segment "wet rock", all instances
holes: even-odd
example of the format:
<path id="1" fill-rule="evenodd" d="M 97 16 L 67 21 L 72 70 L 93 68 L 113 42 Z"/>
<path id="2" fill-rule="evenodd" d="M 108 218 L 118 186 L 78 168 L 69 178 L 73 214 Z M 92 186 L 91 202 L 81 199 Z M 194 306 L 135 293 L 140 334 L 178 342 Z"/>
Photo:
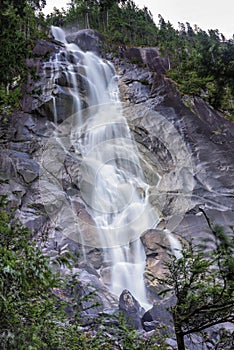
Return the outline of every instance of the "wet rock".
<path id="1" fill-rule="evenodd" d="M 22 204 L 22 200 L 26 192 L 26 190 L 24 186 L 14 180 L 14 179 L 0 180 L 0 191 L 1 195 L 6 195 L 9 202 L 9 208 L 14 209 L 20 207 Z"/>
<path id="2" fill-rule="evenodd" d="M 162 231 L 164 230 L 156 229 L 149 229 L 142 235 L 141 239 L 144 245 L 146 253 L 146 255 L 150 255 L 154 253 L 160 254 L 162 252 L 169 249 L 169 243 L 167 239 L 166 234 Z"/>
<path id="3" fill-rule="evenodd" d="M 228 209 L 221 211 L 217 209 L 205 208 L 202 205 L 202 212 L 200 209 L 198 204 L 194 209 L 186 214 L 180 224 L 176 227 L 174 232 L 184 238 L 188 240 L 192 239 L 194 243 L 200 246 L 204 251 L 207 250 L 209 251 L 214 249 L 216 246 L 216 240 L 211 230 L 205 217 L 205 215 L 209 218 L 212 225 L 214 226 L 217 224 L 222 226 L 227 234 L 233 235 L 232 227 L 234 220 L 234 211 Z"/>
<path id="4" fill-rule="evenodd" d="M 160 327 L 160 323 L 159 322 L 155 320 L 154 322 L 153 320 L 150 322 L 145 321 L 143 324 L 143 327 L 146 332 L 149 332 L 154 330 Z"/>
<path id="5" fill-rule="evenodd" d="M 1 148 L 0 157 L 0 175 L 2 179 L 7 180 L 11 178 L 16 178 L 17 176 L 17 170 L 14 162 L 10 154 L 9 150 L 4 150 L 6 149 Z"/>
<path id="6" fill-rule="evenodd" d="M 83 321 L 86 322 L 90 317 L 94 317 L 101 312 L 115 309 L 117 304 L 117 298 L 110 293 L 109 291 L 100 280 L 97 276 L 87 271 L 86 269 L 75 268 L 71 270 L 73 274 L 79 276 L 77 279 L 77 284 L 74 289 L 75 293 L 75 297 L 77 298 L 78 304 L 80 301 L 80 309 L 82 312 L 83 317 Z"/>
<path id="7" fill-rule="evenodd" d="M 144 309 L 141 307 L 139 303 L 132 295 L 128 290 L 124 290 L 121 294 L 119 300 L 119 310 L 122 311 L 126 319 L 127 323 L 128 324 L 133 327 L 137 329 L 141 329 L 142 328 L 141 321 L 141 316 Z"/>
<path id="8" fill-rule="evenodd" d="M 234 177 L 234 157 L 233 152 L 234 124 L 223 118 L 221 114 L 216 111 L 200 98 L 196 97 L 182 96 L 170 80 L 164 77 L 163 72 L 155 66 L 139 67 L 135 64 L 120 60 L 117 67 L 120 77 L 120 85 L 121 99 L 126 102 L 124 111 L 138 146 L 139 151 L 143 160 L 143 166 L 147 181 L 152 191 L 151 201 L 160 211 L 162 215 L 166 220 L 166 226 L 176 234 L 195 238 L 203 235 L 204 241 L 209 242 L 209 234 L 206 227 L 199 227 L 199 215 L 191 212 L 192 208 L 200 205 L 210 210 L 219 211 L 223 215 L 216 215 L 215 222 L 226 227 L 232 218 L 234 190 L 230 179 Z M 147 98 L 145 102 L 136 104 L 135 96 L 142 95 L 136 88 L 138 82 L 141 75 L 152 88 L 146 92 Z M 188 218 L 190 227 L 186 223 L 187 233 L 183 221 Z M 174 188 L 180 195 L 176 197 L 172 193 Z M 136 57 L 140 58 L 140 52 L 137 50 Z M 180 163 L 177 174 L 174 170 Z M 151 167 L 144 167 L 147 162 Z M 183 149 L 187 150 L 182 157 Z M 186 196 L 184 190 L 187 185 Z M 160 177 L 158 182 L 156 174 Z M 226 216 L 224 221 L 221 217 Z M 174 140 L 178 141 L 177 146 Z M 145 91 L 141 97 L 145 96 Z M 154 190 L 157 195 L 153 195 Z"/>
<path id="9" fill-rule="evenodd" d="M 76 95 L 76 90 L 74 87 L 74 81 L 76 81 L 79 86 L 79 103 L 82 108 L 86 108 L 90 97 L 87 91 L 87 80 L 85 74 L 84 76 L 83 68 L 76 65 L 74 67 L 77 71 L 74 75 L 74 80 L 68 79 L 66 74 L 64 72 L 64 62 L 60 62 L 56 68 L 56 76 L 54 76 L 54 62 L 47 62 L 41 73 L 41 86 L 39 86 L 43 93 L 34 96 L 32 104 L 32 110 L 41 116 L 42 116 L 55 123 L 62 123 L 66 119 L 72 116 L 77 109 L 77 100 L 74 96 Z M 73 58 L 70 56 L 70 60 L 66 61 L 66 65 L 73 64 Z"/>
<path id="10" fill-rule="evenodd" d="M 69 44 L 70 43 L 74 43 L 79 46 L 81 50 L 86 51 L 92 51 L 96 53 L 99 56 L 102 51 L 102 50 L 104 43 L 105 38 L 103 35 L 96 31 L 91 29 L 84 29 L 75 33 L 69 34 L 65 37 Z"/>
<path id="11" fill-rule="evenodd" d="M 38 134 L 41 126 L 39 122 L 35 120 L 35 119 L 32 115 L 25 113 L 20 113 L 16 116 L 14 116 L 12 121 L 14 124 L 14 132 L 11 136 L 8 144 L 10 149 L 12 150 L 31 155 L 39 149 L 41 145 L 41 138 Z"/>
<path id="12" fill-rule="evenodd" d="M 15 211 L 15 216 L 19 218 L 21 222 L 31 230 L 35 234 L 41 235 L 44 230 L 45 230 L 45 226 L 48 220 L 47 212 L 46 214 L 43 203 L 40 196 L 40 192 L 39 183 L 35 181 L 28 186 L 27 185 L 27 189 L 22 200 L 20 210 Z"/>
<path id="13" fill-rule="evenodd" d="M 97 270 L 100 269 L 103 263 L 103 254 L 102 250 L 101 250 L 94 248 L 95 249 L 91 249 L 87 255 L 88 257 L 88 259 L 93 267 Z"/>
<path id="14" fill-rule="evenodd" d="M 127 47 L 122 53 L 123 57 L 128 59 L 131 63 L 134 63 L 140 65 L 146 66 L 150 71 L 154 71 L 161 75 L 161 74 L 165 74 L 166 72 L 169 68 L 169 63 L 167 59 L 159 56 L 160 54 L 159 50 L 156 48 L 151 47 L 143 48 L 137 48 Z"/>
<path id="15" fill-rule="evenodd" d="M 16 211 L 15 213 L 15 217 L 18 217 L 20 220 L 32 233 L 37 234 L 43 231 L 44 226 L 48 219 L 47 216 L 42 214 L 42 211 L 39 210 L 35 207 L 36 208 L 29 206 L 28 207 L 24 207 L 20 212 Z"/>
<path id="16" fill-rule="evenodd" d="M 26 153 L 14 151 L 11 151 L 11 155 L 16 166 L 17 172 L 22 178 L 25 183 L 28 184 L 34 181 L 39 175 L 39 164 L 32 159 L 30 159 L 29 155 Z"/>
<path id="17" fill-rule="evenodd" d="M 177 347 L 177 343 L 175 339 L 171 338 L 167 338 L 166 341 L 167 345 L 170 346 L 170 349 L 177 350 L 178 348 Z"/>
<path id="18" fill-rule="evenodd" d="M 42 56 L 40 57 L 47 58 L 45 57 L 53 52 L 58 51 L 59 48 L 58 43 L 56 44 L 46 40 L 42 39 L 38 39 L 35 46 L 33 50 L 33 55 L 38 56 Z M 31 64 L 32 66 L 32 63 Z"/>
<path id="19" fill-rule="evenodd" d="M 149 229 L 142 235 L 141 239 L 145 248 L 146 256 L 145 278 L 146 284 L 150 291 L 158 292 L 162 289 L 157 280 L 156 277 L 163 277 L 165 270 L 164 262 L 168 260 L 168 253 L 170 250 L 170 245 L 166 235 L 163 229 Z"/>
<path id="20" fill-rule="evenodd" d="M 74 112 L 74 99 L 67 88 L 65 87 L 55 86 L 52 91 L 51 90 L 52 94 L 45 102 L 40 104 L 36 109 L 38 113 L 42 116 L 47 118 L 52 121 L 56 123 L 60 123 L 64 121 L 65 119 L 71 117 Z M 54 115 L 54 108 L 56 108 L 56 112 Z"/>
<path id="21" fill-rule="evenodd" d="M 147 332 L 147 330 L 151 330 L 154 326 L 159 327 L 166 326 L 169 334 L 171 331 L 173 334 L 173 321 L 172 316 L 168 309 L 169 308 L 174 305 L 176 301 L 174 297 L 170 297 L 170 298 L 159 301 L 154 304 L 152 308 L 145 313 L 142 318 L 142 323 L 143 327 Z"/>
<path id="22" fill-rule="evenodd" d="M 33 106 L 35 102 L 34 98 L 31 94 L 27 94 L 25 91 L 25 95 L 24 93 L 23 98 L 21 102 L 22 108 L 23 111 L 27 113 L 31 113 L 33 110 L 34 109 Z"/>
<path id="23" fill-rule="evenodd" d="M 26 60 L 26 64 L 32 74 L 29 74 L 27 83 L 23 85 L 22 90 L 22 97 L 21 102 L 22 110 L 27 113 L 32 113 L 35 109 L 42 94 L 44 82 L 38 79 L 42 77 L 42 73 L 43 61 L 47 58 L 53 53 L 58 51 L 61 47 L 58 43 L 54 43 L 50 41 L 47 41 L 43 39 L 39 39 L 34 47 L 33 52 L 34 57 Z"/>

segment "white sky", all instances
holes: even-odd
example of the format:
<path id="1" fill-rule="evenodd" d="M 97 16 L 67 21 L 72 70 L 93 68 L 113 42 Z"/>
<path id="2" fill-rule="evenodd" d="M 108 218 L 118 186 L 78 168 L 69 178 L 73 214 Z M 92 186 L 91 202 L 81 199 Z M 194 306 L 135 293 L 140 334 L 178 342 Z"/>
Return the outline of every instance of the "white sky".
<path id="1" fill-rule="evenodd" d="M 234 31 L 234 0 L 197 0 L 193 1 L 187 0 L 135 0 L 136 5 L 141 8 L 145 5 L 152 12 L 156 24 L 158 24 L 158 14 L 161 14 L 166 21 L 169 20 L 173 25 L 176 30 L 178 27 L 178 22 L 184 23 L 188 22 L 192 25 L 197 24 L 202 30 L 217 29 L 228 39 L 232 38 Z M 66 10 L 69 0 L 47 0 L 47 4 L 44 11 L 45 13 L 49 13 L 53 11 L 53 7 L 60 8 L 64 7 Z"/>

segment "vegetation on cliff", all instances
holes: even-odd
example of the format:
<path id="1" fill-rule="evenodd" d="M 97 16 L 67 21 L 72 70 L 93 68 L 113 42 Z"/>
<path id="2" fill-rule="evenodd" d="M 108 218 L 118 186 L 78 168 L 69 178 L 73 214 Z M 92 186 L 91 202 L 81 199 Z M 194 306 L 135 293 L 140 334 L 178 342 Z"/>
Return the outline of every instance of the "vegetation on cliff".
<path id="1" fill-rule="evenodd" d="M 176 335 L 178 348 L 180 350 L 185 350 L 184 336 L 189 334 L 202 332 L 212 326 L 226 322 L 234 322 L 234 259 L 233 254 L 234 240 L 229 238 L 224 232 L 222 227 L 216 225 L 211 229 L 216 239 L 216 246 L 212 252 L 203 253 L 205 251 L 191 243 L 183 248 L 182 255 L 179 259 L 171 255 L 171 260 L 166 264 L 168 272 L 160 282 L 165 286 L 167 286 L 166 293 L 170 290 L 176 297 L 176 304 L 170 308 L 173 318 L 174 327 Z M 226 349 L 233 346 L 232 340 L 230 336 Z M 216 347 L 222 349 L 224 338 Z"/>
<path id="2" fill-rule="evenodd" d="M 0 84 L 0 106 L 8 102 L 9 91 L 13 91 L 15 87 L 28 73 L 25 64 L 25 59 L 31 55 L 35 39 L 42 35 L 42 29 L 54 25 L 63 26 L 73 30 L 88 28 L 95 29 L 105 35 L 111 45 L 156 46 L 160 48 L 162 55 L 167 57 L 170 63 L 169 77 L 176 81 L 178 87 L 182 93 L 200 96 L 208 102 L 216 109 L 221 110 L 228 118 L 233 119 L 234 107 L 234 45 L 233 40 L 228 40 L 217 30 L 209 30 L 208 33 L 197 27 L 192 28 L 189 23 L 181 23 L 179 30 L 174 29 L 170 22 L 166 22 L 159 14 L 159 23 L 157 27 L 154 22 L 152 14 L 146 6 L 142 9 L 138 8 L 132 0 L 93 0 L 89 1 L 81 0 L 71 0 L 70 5 L 67 11 L 54 9 L 53 13 L 45 18 L 41 11 L 46 1 L 26 1 L 18 2 L 13 0 L 3 1 L 0 7 L 1 50 L 0 57 L 0 67 L 1 71 Z M 17 101 L 18 93 L 15 98 Z"/>
<path id="3" fill-rule="evenodd" d="M 97 30 L 106 36 L 110 43 L 118 45 L 143 46 L 156 46 L 160 48 L 162 55 L 167 57 L 170 63 L 169 77 L 176 81 L 181 92 L 185 94 L 190 94 L 200 96 L 208 102 L 216 109 L 218 109 L 225 113 L 228 118 L 233 119 L 234 109 L 234 44 L 233 40 L 226 40 L 224 36 L 217 30 L 212 29 L 206 32 L 196 26 L 193 29 L 189 23 L 183 24 L 181 22 L 179 30 L 174 29 L 170 22 L 166 22 L 159 14 L 159 26 L 154 23 L 152 14 L 146 6 L 142 9 L 138 8 L 132 0 L 106 0 L 96 1 L 72 0 L 68 11 L 60 11 L 55 9 L 53 13 L 47 17 L 47 23 L 60 26 L 64 26 L 73 30 L 84 28 L 91 28 Z"/>
<path id="4" fill-rule="evenodd" d="M 0 205 L 0 316 L 0 329 L 1 349 L 55 349 L 59 350 L 74 349 L 88 350 L 108 349 L 141 350 L 145 349 L 160 350 L 168 349 L 165 339 L 167 333 L 159 328 L 153 336 L 144 338 L 128 325 L 121 315 L 97 314 L 95 316 L 84 311 L 96 306 L 93 291 L 82 296 L 79 275 L 68 273 L 72 255 L 66 253 L 53 260 L 53 265 L 43 254 L 32 238 L 30 231 L 17 222 L 2 208 L 7 206 L 3 196 Z M 213 232 L 215 234 L 217 247 L 210 256 L 191 244 L 183 248 L 181 257 L 176 259 L 173 255 L 166 265 L 168 272 L 163 279 L 158 279 L 166 288 L 165 292 L 176 296 L 176 304 L 170 308 L 173 318 L 174 326 L 179 350 L 185 350 L 184 336 L 193 333 L 199 333 L 214 325 L 221 324 L 228 321 L 233 322 L 234 298 L 233 300 L 234 285 L 233 281 L 234 271 L 233 242 L 225 234 L 222 228 L 214 225 Z M 221 328 L 220 338 L 216 345 L 216 349 L 223 349 L 223 346 L 232 346 L 232 336 Z M 67 273 L 61 278 L 56 269 L 56 264 L 66 266 Z M 207 342 L 211 341 L 208 336 Z"/>
<path id="5" fill-rule="evenodd" d="M 28 72 L 25 62 L 25 60 L 31 56 L 33 48 L 35 44 L 35 40 L 42 35 L 39 29 L 41 23 L 43 23 L 43 15 L 39 12 L 45 4 L 45 0 L 32 0 L 26 1 L 7 0 L 0 3 L 0 45 L 1 49 L 0 54 L 0 69 L 1 73 L 0 80 L 0 111 L 5 106 L 19 107 L 20 87 L 23 81 L 27 78 Z"/>
<path id="6" fill-rule="evenodd" d="M 95 307 L 91 293 L 84 296 L 80 295 L 79 277 L 71 272 L 61 278 L 56 269 L 51 263 L 48 258 L 44 256 L 31 235 L 30 231 L 12 218 L 7 211 L 2 208 L 7 206 L 3 196 L 0 200 L 0 341 L 2 350 L 16 349 L 25 350 L 86 350 L 113 349 L 140 350 L 146 348 L 154 350 L 166 350 L 165 337 L 158 334 L 144 339 L 133 329 L 129 328 L 122 316 L 100 315 L 89 317 L 88 313 L 81 315 L 82 310 Z M 56 262 L 62 264 L 66 262 L 67 270 L 69 270 L 69 258 L 64 255 L 58 258 Z M 88 301 L 91 306 L 84 308 L 82 303 Z"/>

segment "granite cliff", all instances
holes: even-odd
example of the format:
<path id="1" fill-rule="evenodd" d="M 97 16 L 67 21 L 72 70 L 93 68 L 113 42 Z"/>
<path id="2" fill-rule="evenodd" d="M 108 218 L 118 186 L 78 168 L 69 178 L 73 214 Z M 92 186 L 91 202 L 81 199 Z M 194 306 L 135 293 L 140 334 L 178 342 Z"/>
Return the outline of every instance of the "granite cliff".
<path id="1" fill-rule="evenodd" d="M 212 249 L 214 239 L 209 222 L 221 225 L 231 234 L 234 220 L 234 188 L 233 184 L 234 174 L 234 157 L 233 153 L 234 133 L 234 125 L 200 98 L 195 96 L 181 95 L 173 81 L 166 77 L 166 73 L 169 68 L 167 60 L 161 57 L 156 48 L 134 48 L 122 47 L 116 48 L 114 53 L 109 52 L 104 54 L 104 39 L 93 33 L 83 31 L 68 37 L 69 41 L 78 43 L 84 50 L 92 48 L 113 63 L 117 72 L 120 95 L 124 112 L 141 156 L 141 163 L 151 190 L 150 199 L 160 212 L 160 222 L 157 227 L 144 232 L 141 238 L 144 245 L 147 259 L 145 275 L 145 279 L 151 301 L 158 301 L 157 293 L 160 289 L 150 276 L 154 274 L 160 276 L 163 270 L 162 262 L 166 258 L 168 250 L 172 249 L 171 239 L 166 233 L 168 229 L 174 236 L 183 240 L 192 240 L 203 245 L 205 249 Z M 71 113 L 71 98 L 69 94 L 66 78 L 62 71 L 55 85 L 44 91 L 43 88 L 48 78 L 43 67 L 44 63 L 49 61 L 49 57 L 60 50 L 61 44 L 55 41 L 49 42 L 39 40 L 34 49 L 34 59 L 27 60 L 27 65 L 34 69 L 39 78 L 36 82 L 32 77 L 25 86 L 22 102 L 22 110 L 16 111 L 9 116 L 1 115 L 1 135 L 0 192 L 8 196 L 9 207 L 22 222 L 31 229 L 42 249 L 52 259 L 63 250 L 69 249 L 80 254 L 75 270 L 79 272 L 82 286 L 86 294 L 92 284 L 99 289 L 98 301 L 101 300 L 106 310 L 117 307 L 118 299 L 108 291 L 108 274 L 103 264 L 102 249 L 90 247 L 83 247 L 64 235 L 60 227 L 51 221 L 44 207 L 41 197 L 39 180 L 43 149 L 51 134 L 56 128 L 53 117 L 53 100 L 57 99 L 59 106 L 56 122 L 62 123 L 67 115 Z M 65 159 L 64 185 L 67 190 L 77 191 L 73 177 L 74 171 L 79 164 L 75 164 L 71 159 Z M 93 222 L 83 203 L 77 203 L 77 213 L 88 222 Z M 85 89 L 85 82 L 79 74 L 79 83 Z M 101 309 L 95 308 L 89 311 L 95 315 Z M 84 109 L 86 106 L 85 90 L 82 102 Z M 139 309 L 136 313 L 136 320 L 142 316 Z M 84 250 L 87 260 L 83 259 Z M 136 327 L 141 328 L 137 320 Z"/>

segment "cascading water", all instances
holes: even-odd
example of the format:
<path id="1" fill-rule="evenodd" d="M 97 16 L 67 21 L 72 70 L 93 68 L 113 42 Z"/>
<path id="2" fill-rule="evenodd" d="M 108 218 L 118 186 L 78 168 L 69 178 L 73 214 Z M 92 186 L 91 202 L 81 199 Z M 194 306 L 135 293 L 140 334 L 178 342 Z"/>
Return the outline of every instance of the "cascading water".
<path id="1" fill-rule="evenodd" d="M 105 263 L 110 265 L 110 290 L 119 296 L 123 289 L 128 289 L 143 306 L 148 307 L 143 276 L 146 258 L 140 235 L 146 230 L 155 226 L 159 220 L 158 215 L 151 206 L 148 199 L 148 189 L 141 166 L 136 145 L 131 136 L 129 128 L 122 111 L 122 107 L 119 100 L 116 74 L 112 64 L 101 59 L 91 52 L 83 52 L 74 44 L 67 44 L 64 32 L 59 28 L 53 27 L 52 32 L 55 39 L 63 43 L 64 47 L 45 64 L 45 74 L 50 77 L 45 89 L 44 93 L 63 76 L 66 82 L 64 86 L 65 92 L 72 97 L 73 103 L 69 142 L 67 136 L 62 137 L 57 133 L 55 145 L 58 150 L 70 148 L 66 145 L 72 145 L 74 152 L 80 163 L 77 177 L 77 181 L 83 203 L 85 203 L 86 209 L 94 223 L 85 225 L 84 220 L 76 220 L 73 228 L 71 223 L 72 219 L 64 226 L 64 230 L 78 230 L 81 238 L 77 239 L 85 245 L 89 245 L 103 249 Z M 57 123 L 58 106 L 56 92 L 53 98 L 54 119 Z M 63 209 L 62 215 L 63 219 L 73 215 L 70 210 Z M 72 208 L 72 198 L 69 199 Z M 83 228 L 88 225 L 88 230 Z"/>

